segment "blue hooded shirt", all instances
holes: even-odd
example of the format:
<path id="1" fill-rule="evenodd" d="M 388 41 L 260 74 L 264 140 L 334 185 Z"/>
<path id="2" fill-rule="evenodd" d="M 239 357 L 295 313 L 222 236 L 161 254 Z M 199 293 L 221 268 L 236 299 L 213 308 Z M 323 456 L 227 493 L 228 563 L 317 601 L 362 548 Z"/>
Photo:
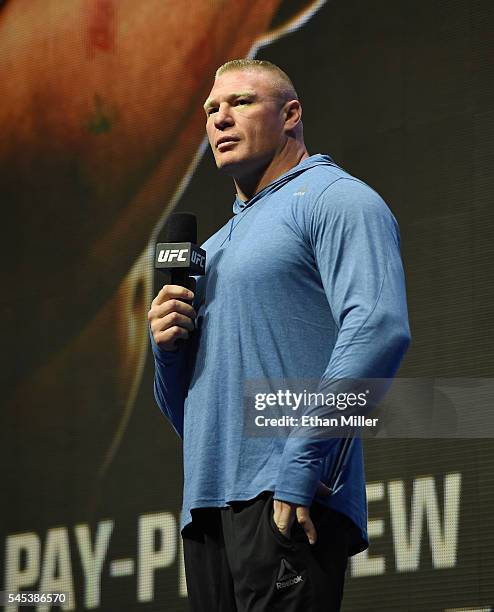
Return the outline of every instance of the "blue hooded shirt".
<path id="1" fill-rule="evenodd" d="M 207 253 L 206 276 L 198 278 L 194 302 L 197 329 L 190 340 L 176 352 L 161 351 L 151 337 L 155 366 L 154 394 L 161 409 L 183 440 L 184 468 L 184 489 L 181 528 L 191 522 L 191 510 L 202 507 L 225 507 L 229 502 L 251 499 L 263 491 L 273 491 L 275 498 L 310 507 L 320 480 L 332 485 L 332 496 L 316 500 L 348 516 L 357 527 L 350 554 L 356 554 L 368 547 L 366 495 L 362 443 L 358 437 L 350 441 L 338 438 L 316 441 L 302 437 L 256 437 L 244 435 L 244 381 L 251 380 L 392 378 L 408 346 L 410 340 L 403 269 L 400 256 L 398 223 L 378 193 L 336 165 L 328 155 L 314 155 L 303 160 L 247 201 L 235 199 L 232 219 L 202 245 Z"/>

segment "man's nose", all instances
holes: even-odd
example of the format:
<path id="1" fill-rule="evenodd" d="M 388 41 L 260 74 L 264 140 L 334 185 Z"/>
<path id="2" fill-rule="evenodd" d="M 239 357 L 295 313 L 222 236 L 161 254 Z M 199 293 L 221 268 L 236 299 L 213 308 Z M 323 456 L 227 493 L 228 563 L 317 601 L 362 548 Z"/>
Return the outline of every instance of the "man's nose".
<path id="1" fill-rule="evenodd" d="M 219 129 L 223 129 L 226 127 L 233 125 L 234 121 L 231 114 L 231 110 L 229 105 L 225 103 L 226 104 L 220 104 L 218 111 L 215 116 L 215 127 Z"/>

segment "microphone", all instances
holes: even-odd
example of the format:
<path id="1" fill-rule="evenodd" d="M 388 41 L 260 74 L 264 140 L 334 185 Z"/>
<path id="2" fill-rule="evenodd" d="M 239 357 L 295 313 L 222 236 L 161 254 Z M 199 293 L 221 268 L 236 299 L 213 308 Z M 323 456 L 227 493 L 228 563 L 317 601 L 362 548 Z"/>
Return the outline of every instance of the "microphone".
<path id="1" fill-rule="evenodd" d="M 158 274 L 154 276 L 158 284 L 163 273 L 167 273 L 169 284 L 173 284 L 188 287 L 190 275 L 204 275 L 206 267 L 206 252 L 196 245 L 197 239 L 197 220 L 194 214 L 186 212 L 180 212 L 171 214 L 158 235 L 158 241 L 156 245 L 154 266 Z"/>

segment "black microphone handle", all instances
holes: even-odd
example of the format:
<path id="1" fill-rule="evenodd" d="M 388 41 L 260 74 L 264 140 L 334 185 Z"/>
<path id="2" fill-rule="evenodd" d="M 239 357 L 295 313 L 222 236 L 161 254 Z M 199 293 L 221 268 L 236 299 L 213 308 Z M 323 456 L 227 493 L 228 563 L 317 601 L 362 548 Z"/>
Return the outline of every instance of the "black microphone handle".
<path id="1" fill-rule="evenodd" d="M 192 284 L 190 276 L 190 268 L 175 268 L 169 270 L 167 275 L 169 278 L 169 284 L 178 285 L 184 287 L 188 289 L 192 289 Z M 186 340 L 182 339 L 175 340 L 175 347 L 178 349 L 185 345 Z M 190 304 L 192 300 L 187 300 L 179 300 Z"/>
<path id="2" fill-rule="evenodd" d="M 194 290 L 193 284 L 193 280 L 190 276 L 190 270 L 187 268 L 177 268 L 173 269 L 155 269 L 153 277 L 153 295 L 156 295 L 162 288 L 165 285 L 171 284 L 185 287 L 190 290 Z M 186 301 L 190 304 L 190 300 L 182 300 Z"/>
<path id="3" fill-rule="evenodd" d="M 170 270 L 170 284 L 177 285 L 190 289 L 192 285 L 190 277 L 190 268 L 175 268 Z"/>

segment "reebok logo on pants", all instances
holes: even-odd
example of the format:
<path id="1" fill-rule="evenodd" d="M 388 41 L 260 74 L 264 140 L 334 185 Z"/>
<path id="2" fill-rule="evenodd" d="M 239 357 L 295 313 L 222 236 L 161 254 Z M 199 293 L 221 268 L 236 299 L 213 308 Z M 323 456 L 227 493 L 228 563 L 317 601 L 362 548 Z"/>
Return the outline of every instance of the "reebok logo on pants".
<path id="1" fill-rule="evenodd" d="M 276 587 L 278 590 L 282 589 L 298 584 L 303 581 L 303 578 L 293 567 L 286 559 L 282 558 L 278 574 L 276 583 Z"/>

